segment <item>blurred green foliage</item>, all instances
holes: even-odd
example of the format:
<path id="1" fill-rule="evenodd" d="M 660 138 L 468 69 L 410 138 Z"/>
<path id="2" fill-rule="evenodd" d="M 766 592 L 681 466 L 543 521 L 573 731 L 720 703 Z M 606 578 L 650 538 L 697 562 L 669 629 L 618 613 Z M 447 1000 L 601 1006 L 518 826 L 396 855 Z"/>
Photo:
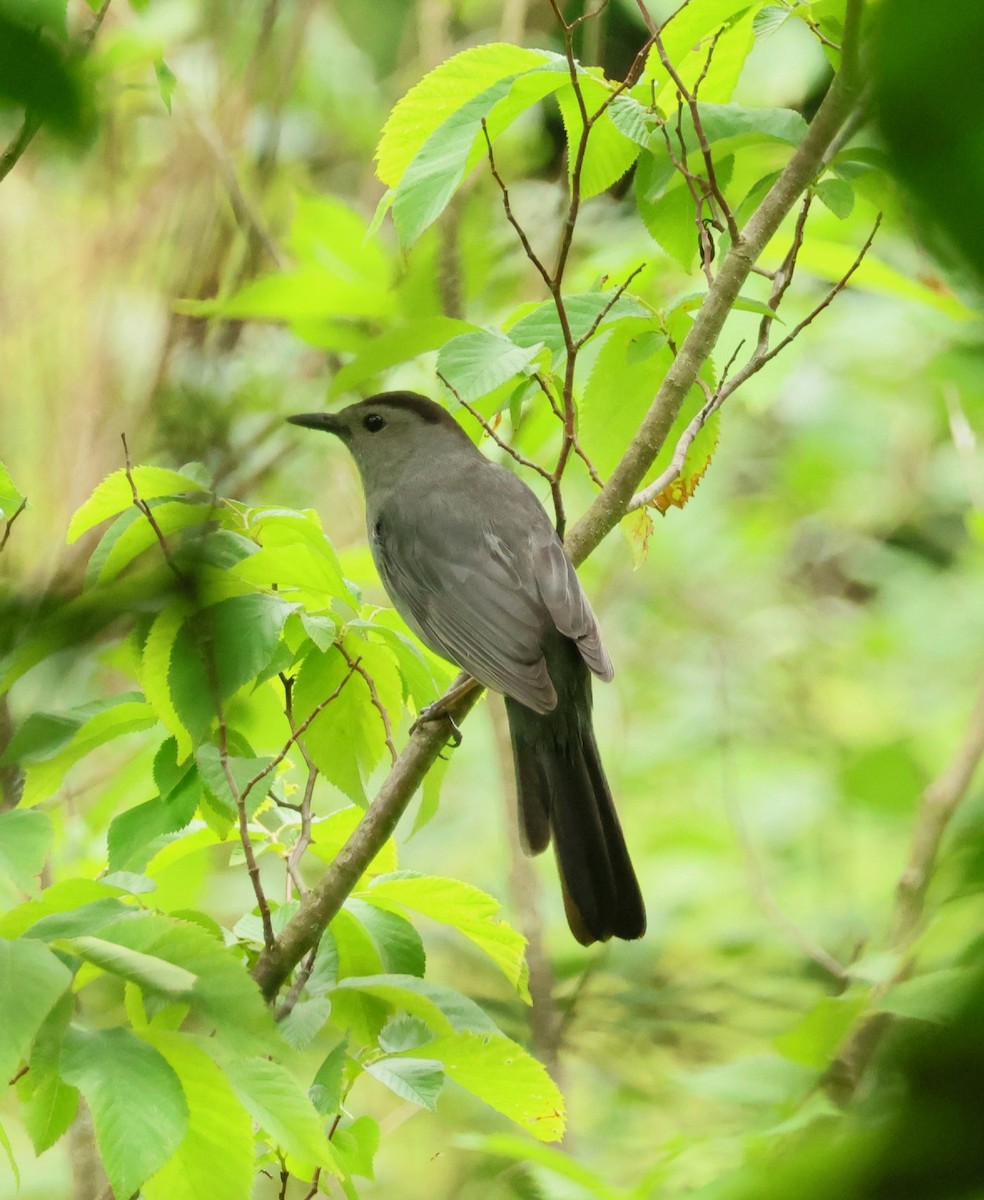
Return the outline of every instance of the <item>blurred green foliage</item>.
<path id="1" fill-rule="evenodd" d="M 352 465 L 316 438 L 297 438 L 281 417 L 386 386 L 438 392 L 436 369 L 528 456 L 550 463 L 559 429 L 533 371 L 558 395 L 567 351 L 540 281 L 505 220 L 479 131 L 485 115 L 514 212 L 545 259 L 557 241 L 575 100 L 550 7 L 508 3 L 339 5 L 169 1 L 112 5 L 82 69 L 72 53 L 93 15 L 81 4 L 0 5 L 0 145 L 12 144 L 29 109 L 44 127 L 0 187 L 4 322 L 0 323 L 0 650 L 5 684 L 0 759 L 0 1066 L 17 1079 L 0 1111 L 24 1197 L 62 1195 L 94 1165 L 77 1098 L 85 1095 L 105 1169 L 117 1194 L 238 1196 L 259 1195 L 302 1195 L 316 1163 L 327 1188 L 406 1197 L 978 1196 L 979 974 L 984 795 L 972 785 L 948 832 L 911 943 L 893 935 L 893 899 L 928 787 L 956 759 L 980 684 L 984 621 L 984 372 L 979 323 L 959 261 L 981 266 L 973 220 L 979 164 L 971 8 L 953 4 L 929 21 L 898 0 L 870 13 L 878 130 L 859 126 L 817 180 L 796 275 L 771 336 L 781 338 L 843 277 L 881 210 L 883 227 L 848 289 L 704 429 L 665 517 L 638 513 L 582 567 L 619 676 L 597 695 L 599 737 L 651 912 L 646 941 L 584 952 L 569 941 L 555 887 L 512 881 L 493 702 L 474 718 L 438 781 L 332 923 L 297 1006 L 276 1027 L 247 976 L 265 936 L 235 827 L 242 799 L 277 932 L 297 909 L 283 866 L 298 843 L 308 756 L 289 746 L 283 672 L 300 721 L 341 686 L 309 731 L 316 836 L 300 872 L 308 885 L 334 857 L 388 766 L 385 724 L 343 653 L 365 665 L 397 741 L 446 677 L 386 608 L 366 550 Z M 706 289 L 692 201 L 656 118 L 675 111 L 672 86 L 651 54 L 640 79 L 598 129 L 565 292 L 583 333 L 602 315 L 574 374 L 583 448 L 603 475 L 612 469 L 688 330 Z M 666 43 L 691 84 L 723 28 L 700 102 L 722 189 L 742 222 L 792 154 L 838 60 L 843 0 L 788 5 L 692 0 Z M 636 6 L 624 2 L 577 30 L 582 65 L 620 78 L 645 37 Z M 771 282 L 753 275 L 702 378 L 712 388 L 738 345 L 754 346 Z M 844 1115 L 834 1102 L 841 1049 L 865 1027 L 888 1034 Z M 528 1022 L 520 937 L 497 917 L 495 896 L 526 935 L 547 1027 Z M 559 1134 L 561 1101 L 526 1046 L 550 1062 L 566 1099 L 569 1139 L 560 1149 L 508 1131 L 504 1116 L 545 1138 Z M 908 189 L 948 238 L 941 265 L 912 234 Z M 66 163 L 47 136 L 88 131 L 90 105 L 100 114 L 86 157 Z M 564 481 L 572 516 L 595 494 L 578 458 Z M 790 245 L 792 215 L 762 258 L 774 271 Z M 705 396 L 695 389 L 654 473 Z M 135 461 L 136 508 L 118 436 L 125 429 Z M 677 123 L 692 151 L 692 118 Z"/>

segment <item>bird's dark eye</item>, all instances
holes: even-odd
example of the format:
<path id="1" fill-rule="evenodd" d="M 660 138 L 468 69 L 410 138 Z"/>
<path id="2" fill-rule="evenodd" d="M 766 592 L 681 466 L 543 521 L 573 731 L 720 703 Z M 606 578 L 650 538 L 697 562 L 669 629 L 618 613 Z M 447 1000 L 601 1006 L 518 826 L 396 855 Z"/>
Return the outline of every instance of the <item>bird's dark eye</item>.
<path id="1" fill-rule="evenodd" d="M 379 413 L 370 413 L 364 418 L 362 423 L 365 429 L 372 433 L 377 432 L 383 428 L 386 423 L 384 418 Z"/>

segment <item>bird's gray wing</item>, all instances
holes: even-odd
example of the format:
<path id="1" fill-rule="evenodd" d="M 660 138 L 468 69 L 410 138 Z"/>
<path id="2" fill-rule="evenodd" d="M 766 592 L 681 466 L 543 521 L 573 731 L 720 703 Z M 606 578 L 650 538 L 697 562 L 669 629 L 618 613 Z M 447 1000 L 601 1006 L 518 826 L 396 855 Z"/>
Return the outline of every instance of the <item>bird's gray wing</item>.
<path id="1" fill-rule="evenodd" d="M 554 530 L 549 526 L 548 535 L 536 537 L 533 550 L 533 568 L 540 595 L 559 632 L 572 639 L 590 670 L 604 681 L 611 681 L 614 673 L 612 663 L 602 642 L 597 622 L 574 568 Z"/>
<path id="2" fill-rule="evenodd" d="M 517 546 L 511 528 L 508 542 L 496 534 L 485 514 L 469 504 L 452 503 L 437 494 L 423 503 L 405 504 L 398 513 L 382 511 L 370 530 L 373 554 L 384 583 L 399 611 L 427 645 L 471 674 L 482 683 L 541 713 L 552 710 L 558 700 L 543 658 L 542 643 L 549 620 L 529 566 L 530 548 L 525 528 Z M 526 557 L 526 571 L 522 571 L 521 555 Z"/>

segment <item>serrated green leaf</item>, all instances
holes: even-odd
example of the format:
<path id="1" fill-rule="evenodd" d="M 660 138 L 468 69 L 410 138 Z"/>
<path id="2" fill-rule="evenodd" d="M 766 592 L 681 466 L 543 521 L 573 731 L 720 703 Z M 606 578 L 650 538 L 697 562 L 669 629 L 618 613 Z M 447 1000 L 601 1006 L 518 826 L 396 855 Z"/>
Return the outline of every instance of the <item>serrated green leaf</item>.
<path id="1" fill-rule="evenodd" d="M 96 904 L 109 904 L 121 907 L 117 898 L 121 891 L 95 880 L 69 879 L 57 882 L 44 889 L 40 897 L 22 904 L 0 916 L 0 937 L 15 938 L 48 918 L 70 917 L 88 906 Z M 72 928 L 68 936 L 81 932 L 91 932 L 92 925 L 81 928 Z"/>
<path id="2" fill-rule="evenodd" d="M 488 955 L 503 972 L 527 1003 L 531 1002 L 528 989 L 528 969 L 525 958 L 526 939 L 498 917 L 501 905 L 493 897 L 473 886 L 454 879 L 420 875 L 400 874 L 376 879 L 358 894 L 371 904 L 400 909 L 409 909 L 456 929 Z"/>
<path id="3" fill-rule="evenodd" d="M 418 932 L 404 914 L 398 911 L 384 909 L 351 897 L 345 906 L 349 913 L 359 921 L 370 935 L 378 951 L 383 971 L 392 974 L 402 974 L 424 977 L 426 958 L 422 941 Z"/>
<path id="4" fill-rule="evenodd" d="M 605 191 L 618 181 L 632 166 L 640 153 L 638 144 L 623 133 L 620 123 L 614 122 L 610 109 L 606 110 L 592 121 L 580 168 L 580 194 L 585 200 Z M 568 180 L 571 184 L 584 124 L 580 106 L 572 86 L 568 83 L 556 93 L 567 139 Z M 579 86 L 590 120 L 611 94 L 612 86 L 590 75 L 580 74 Z"/>
<path id="5" fill-rule="evenodd" d="M 605 314 L 597 327 L 601 330 L 625 317 L 646 316 L 649 311 L 628 295 L 623 295 L 613 304 L 614 288 L 601 291 L 575 294 L 565 297 L 565 307 L 572 337 L 576 341 L 587 334 L 599 317 Z M 546 345 L 555 357 L 565 354 L 565 341 L 554 302 L 548 300 L 525 315 L 508 330 L 509 340 L 521 346 L 530 347 L 541 343 Z"/>
<path id="6" fill-rule="evenodd" d="M 542 1065 L 520 1046 L 508 1038 L 462 1031 L 427 1044 L 414 1052 L 415 1056 L 425 1055 L 441 1062 L 448 1077 L 524 1128 L 540 1141 L 559 1141 L 563 1136 L 565 1121 L 565 1106 L 563 1096 Z"/>
<path id="7" fill-rule="evenodd" d="M 240 1050 L 266 1048 L 274 1034 L 273 1019 L 258 989 L 234 952 L 218 941 L 199 924 L 158 914 L 144 913 L 104 926 L 99 933 L 103 940 L 156 957 L 183 969 L 196 978 L 187 999 L 214 1024 L 216 1038 Z"/>
<path id="8" fill-rule="evenodd" d="M 330 1002 L 320 996 L 298 1002 L 287 1016 L 277 1024 L 281 1035 L 288 1044 L 296 1049 L 304 1049 L 324 1027 L 330 1017 L 331 1009 Z"/>
<path id="9" fill-rule="evenodd" d="M 412 976 L 396 975 L 375 975 L 364 977 L 349 977 L 338 981 L 333 994 L 343 994 L 350 990 L 381 999 L 393 1008 L 419 1017 L 438 1034 L 445 1035 L 457 1030 L 491 1034 L 499 1034 L 497 1028 L 489 1017 L 473 1001 L 445 986 Z"/>
<path id="10" fill-rule="evenodd" d="M 111 872 L 129 868 L 144 868 L 160 847 L 160 839 L 184 828 L 192 821 L 202 793 L 201 779 L 195 761 L 188 761 L 178 768 L 176 761 L 176 740 L 172 737 L 162 744 L 155 759 L 154 772 L 160 795 L 117 816 L 111 823 L 107 834 L 108 864 Z M 166 757 L 171 760 L 166 772 L 161 760 Z"/>
<path id="11" fill-rule="evenodd" d="M 150 1029 L 144 1035 L 177 1075 L 187 1100 L 189 1113 L 186 1131 L 174 1153 L 162 1168 L 145 1183 L 141 1193 L 145 1200 L 246 1200 L 251 1195 L 254 1177 L 254 1152 L 252 1122 L 226 1077 L 205 1051 L 185 1035 Z"/>
<path id="12" fill-rule="evenodd" d="M 50 818 L 45 813 L 17 809 L 0 813 L 0 875 L 5 875 L 20 891 L 37 893 L 38 888 L 37 876 L 43 868 L 53 839 L 53 830 Z"/>
<path id="13" fill-rule="evenodd" d="M 272 595 L 253 594 L 230 597 L 193 613 L 184 621 L 175 638 L 171 652 L 168 679 L 173 707 L 196 743 L 203 739 L 217 710 L 217 703 L 257 677 L 269 663 L 277 649 L 284 624 L 291 610 L 288 604 Z"/>
<path id="14" fill-rule="evenodd" d="M 516 344 L 507 337 L 490 330 L 479 330 L 454 337 L 443 346 L 438 356 L 437 371 L 448 380 L 463 401 L 469 403 L 488 394 L 513 377 L 522 374 L 534 362 L 542 348 L 542 343 L 524 347 Z"/>
<path id="15" fill-rule="evenodd" d="M 84 960 L 140 985 L 171 995 L 183 997 L 193 989 L 197 981 L 196 975 L 183 968 L 165 960 L 94 936 L 81 936 L 66 940 L 67 947 Z"/>
<path id="16" fill-rule="evenodd" d="M 238 795 L 244 797 L 247 813 L 251 817 L 265 799 L 273 780 L 268 768 L 273 760 L 271 756 L 258 757 L 225 756 L 225 767 L 220 749 L 212 744 L 203 744 L 196 752 L 196 759 L 201 777 L 213 798 L 217 800 L 231 820 L 238 818 L 238 802 L 228 778 L 226 771 L 231 775 Z M 259 779 L 246 794 L 245 789 L 258 775 Z"/>
<path id="17" fill-rule="evenodd" d="M 444 1083 L 445 1073 L 441 1063 L 433 1060 L 418 1058 L 386 1058 L 366 1063 L 365 1072 L 383 1084 L 399 1097 L 426 1109 L 433 1111 Z"/>
<path id="18" fill-rule="evenodd" d="M 191 755 L 193 747 L 191 735 L 184 725 L 173 704 L 169 682 L 169 671 L 175 640 L 187 617 L 193 610 L 190 604 L 178 602 L 167 606 L 154 621 L 144 642 L 138 672 L 143 694 L 159 719 L 175 738 L 177 756 L 183 761 Z"/>
<path id="19" fill-rule="evenodd" d="M 322 1061 L 309 1090 L 309 1096 L 317 1111 L 323 1116 L 331 1115 L 340 1111 L 342 1099 L 343 1076 L 347 1054 L 347 1039 L 342 1039 Z"/>
<path id="20" fill-rule="evenodd" d="M 78 1089 L 63 1082 L 55 1071 L 50 1066 L 32 1062 L 29 1074 L 22 1082 L 29 1085 L 29 1094 L 21 1093 L 22 1109 L 24 1125 L 35 1151 L 38 1156 L 59 1140 L 69 1127 L 77 1112 L 79 1095 Z"/>
<path id="21" fill-rule="evenodd" d="M 226 1073 L 240 1101 L 261 1127 L 283 1150 L 305 1162 L 310 1162 L 340 1177 L 342 1171 L 338 1158 L 326 1137 L 319 1114 L 291 1074 L 279 1063 L 259 1058 L 231 1059 L 224 1064 Z"/>
<path id="22" fill-rule="evenodd" d="M 526 49 L 504 43 L 488 43 L 462 52 L 447 59 L 412 87 L 393 108 L 383 130 L 375 155 L 378 178 L 391 188 L 396 188 L 408 167 L 430 136 L 438 130 L 449 117 L 475 96 L 507 77 L 514 77 L 544 64 L 548 57 L 541 51 Z"/>
<path id="23" fill-rule="evenodd" d="M 20 1062 L 26 1058 L 32 1041 L 45 1018 L 72 982 L 72 973 L 46 946 L 32 939 L 9 940 L 0 937 L 0 1078 L 6 1083 Z"/>
<path id="24" fill-rule="evenodd" d="M 144 514 L 138 509 L 131 507 L 120 514 L 106 532 L 90 558 L 86 573 L 86 586 L 112 580 L 143 552 L 159 545 L 158 533 Z M 162 500 L 149 503 L 157 527 L 166 539 L 183 530 L 200 525 L 213 518 L 217 511 L 214 505 L 183 500 Z"/>
<path id="25" fill-rule="evenodd" d="M 753 19 L 753 31 L 756 39 L 763 40 L 775 33 L 786 21 L 792 14 L 792 10 L 776 5 L 767 5 L 756 13 Z"/>
<path id="26" fill-rule="evenodd" d="M 82 1092 L 91 1112 L 101 1159 L 115 1196 L 132 1196 L 172 1155 L 184 1137 L 189 1123 L 189 1109 L 177 1074 L 158 1051 L 123 1028 L 113 1028 L 87 1032 L 75 1028 L 69 1029 L 61 1059 L 62 1078 Z"/>
<path id="27" fill-rule="evenodd" d="M 374 1176 L 373 1160 L 379 1146 L 380 1130 L 378 1123 L 370 1117 L 363 1116 L 343 1127 L 337 1129 L 332 1141 L 348 1172 L 372 1180 Z"/>
<path id="28" fill-rule="evenodd" d="M 89 498 L 75 513 L 69 525 L 66 537 L 67 543 L 72 544 L 85 532 L 102 521 L 123 511 L 134 504 L 133 492 L 126 470 L 122 469 L 111 474 L 98 485 Z M 140 499 L 146 501 L 162 496 L 176 496 L 191 492 L 200 492 L 205 490 L 199 482 L 175 470 L 146 466 L 138 466 L 131 469 L 132 480 Z"/>
<path id="29" fill-rule="evenodd" d="M 853 187 L 845 180 L 833 177 L 828 177 L 817 184 L 814 190 L 817 197 L 835 216 L 842 220 L 847 218 L 854 209 L 855 195 Z"/>

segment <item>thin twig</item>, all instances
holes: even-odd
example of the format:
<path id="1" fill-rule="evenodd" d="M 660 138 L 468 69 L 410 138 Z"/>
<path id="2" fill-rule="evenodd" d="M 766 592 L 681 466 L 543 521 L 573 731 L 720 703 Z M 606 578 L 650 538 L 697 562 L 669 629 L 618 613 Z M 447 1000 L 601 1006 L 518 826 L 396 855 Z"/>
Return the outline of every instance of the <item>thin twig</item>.
<path id="1" fill-rule="evenodd" d="M 710 146 L 704 130 L 697 99 L 697 91 L 709 68 L 712 57 L 723 28 L 716 33 L 711 43 L 706 61 L 693 91 L 687 88 L 667 53 L 662 39 L 661 32 L 645 5 L 644 0 L 636 0 L 644 21 L 652 36 L 661 63 L 675 85 L 679 95 L 688 107 L 707 175 L 707 181 L 717 204 L 726 221 L 732 244 L 736 244 L 739 237 L 739 230 L 734 216 L 719 184 Z"/>
<path id="2" fill-rule="evenodd" d="M 276 1011 L 275 1018 L 277 1022 L 283 1021 L 294 1009 L 312 972 L 317 956 L 318 947 L 316 945 L 307 956 L 298 972 L 284 1001 Z"/>
<path id="3" fill-rule="evenodd" d="M 505 216 L 519 238 L 526 256 L 536 269 L 548 288 L 552 290 L 552 278 L 544 265 L 533 249 L 525 232 L 512 211 L 508 189 L 497 168 L 492 143 L 485 118 L 482 118 L 481 127 L 486 142 L 488 159 L 491 173 L 501 192 Z"/>
<path id="4" fill-rule="evenodd" d="M 535 472 L 549 482 L 553 481 L 551 473 L 536 462 L 525 457 L 511 445 L 499 436 L 493 425 L 488 421 L 471 405 L 462 398 L 459 391 L 455 387 L 444 375 L 438 372 L 437 376 L 440 381 L 454 396 L 459 405 L 463 408 L 473 417 L 483 430 L 497 445 L 520 465 Z"/>
<path id="5" fill-rule="evenodd" d="M 15 521 L 22 514 L 26 507 L 28 502 L 26 495 L 11 516 L 6 520 L 2 536 L 0 536 L 0 553 L 2 553 L 6 545 Z"/>
<path id="6" fill-rule="evenodd" d="M 693 442 L 710 417 L 719 410 L 731 392 L 726 387 L 728 373 L 744 343 L 740 342 L 728 361 L 717 388 L 713 391 L 700 375 L 696 381 L 705 393 L 706 401 L 679 437 L 669 465 L 652 483 L 633 497 L 627 511 L 632 511 L 650 504 L 680 476 L 686 462 L 686 457 Z"/>
<path id="7" fill-rule="evenodd" d="M 573 444 L 575 452 L 585 465 L 592 481 L 599 489 L 605 485 L 593 463 L 581 446 L 575 432 Z M 541 372 L 537 372 L 533 377 L 548 401 L 555 416 L 563 423 L 564 416 L 546 380 Z"/>
<path id="8" fill-rule="evenodd" d="M 369 691 L 372 704 L 379 714 L 384 730 L 385 742 L 391 758 L 391 762 L 395 764 L 399 756 L 394 743 L 390 718 L 388 713 L 379 696 L 374 680 L 358 658 L 353 659 L 342 643 L 338 643 L 338 647 L 349 666 L 350 672 L 355 671 L 362 677 Z"/>
<path id="9" fill-rule="evenodd" d="M 647 265 L 643 262 L 635 268 L 622 284 L 618 286 L 610 299 L 596 317 L 586 332 L 574 342 L 575 351 L 580 350 L 594 334 L 625 292 L 631 283 Z"/>
<path id="10" fill-rule="evenodd" d="M 864 244 L 848 270 L 825 295 L 822 301 L 775 346 L 763 353 L 757 351 L 733 378 L 727 389 L 729 395 L 790 345 L 832 302 L 844 288 L 861 265 L 876 236 L 882 220 L 882 214 L 878 213 L 873 227 Z"/>
<path id="11" fill-rule="evenodd" d="M 183 581 L 184 575 L 173 559 L 167 540 L 156 519 L 148 503 L 140 497 L 133 475 L 133 469 L 125 432 L 120 434 L 125 457 L 125 473 L 131 489 L 133 503 L 148 521 L 161 548 L 165 561 L 177 578 Z"/>

